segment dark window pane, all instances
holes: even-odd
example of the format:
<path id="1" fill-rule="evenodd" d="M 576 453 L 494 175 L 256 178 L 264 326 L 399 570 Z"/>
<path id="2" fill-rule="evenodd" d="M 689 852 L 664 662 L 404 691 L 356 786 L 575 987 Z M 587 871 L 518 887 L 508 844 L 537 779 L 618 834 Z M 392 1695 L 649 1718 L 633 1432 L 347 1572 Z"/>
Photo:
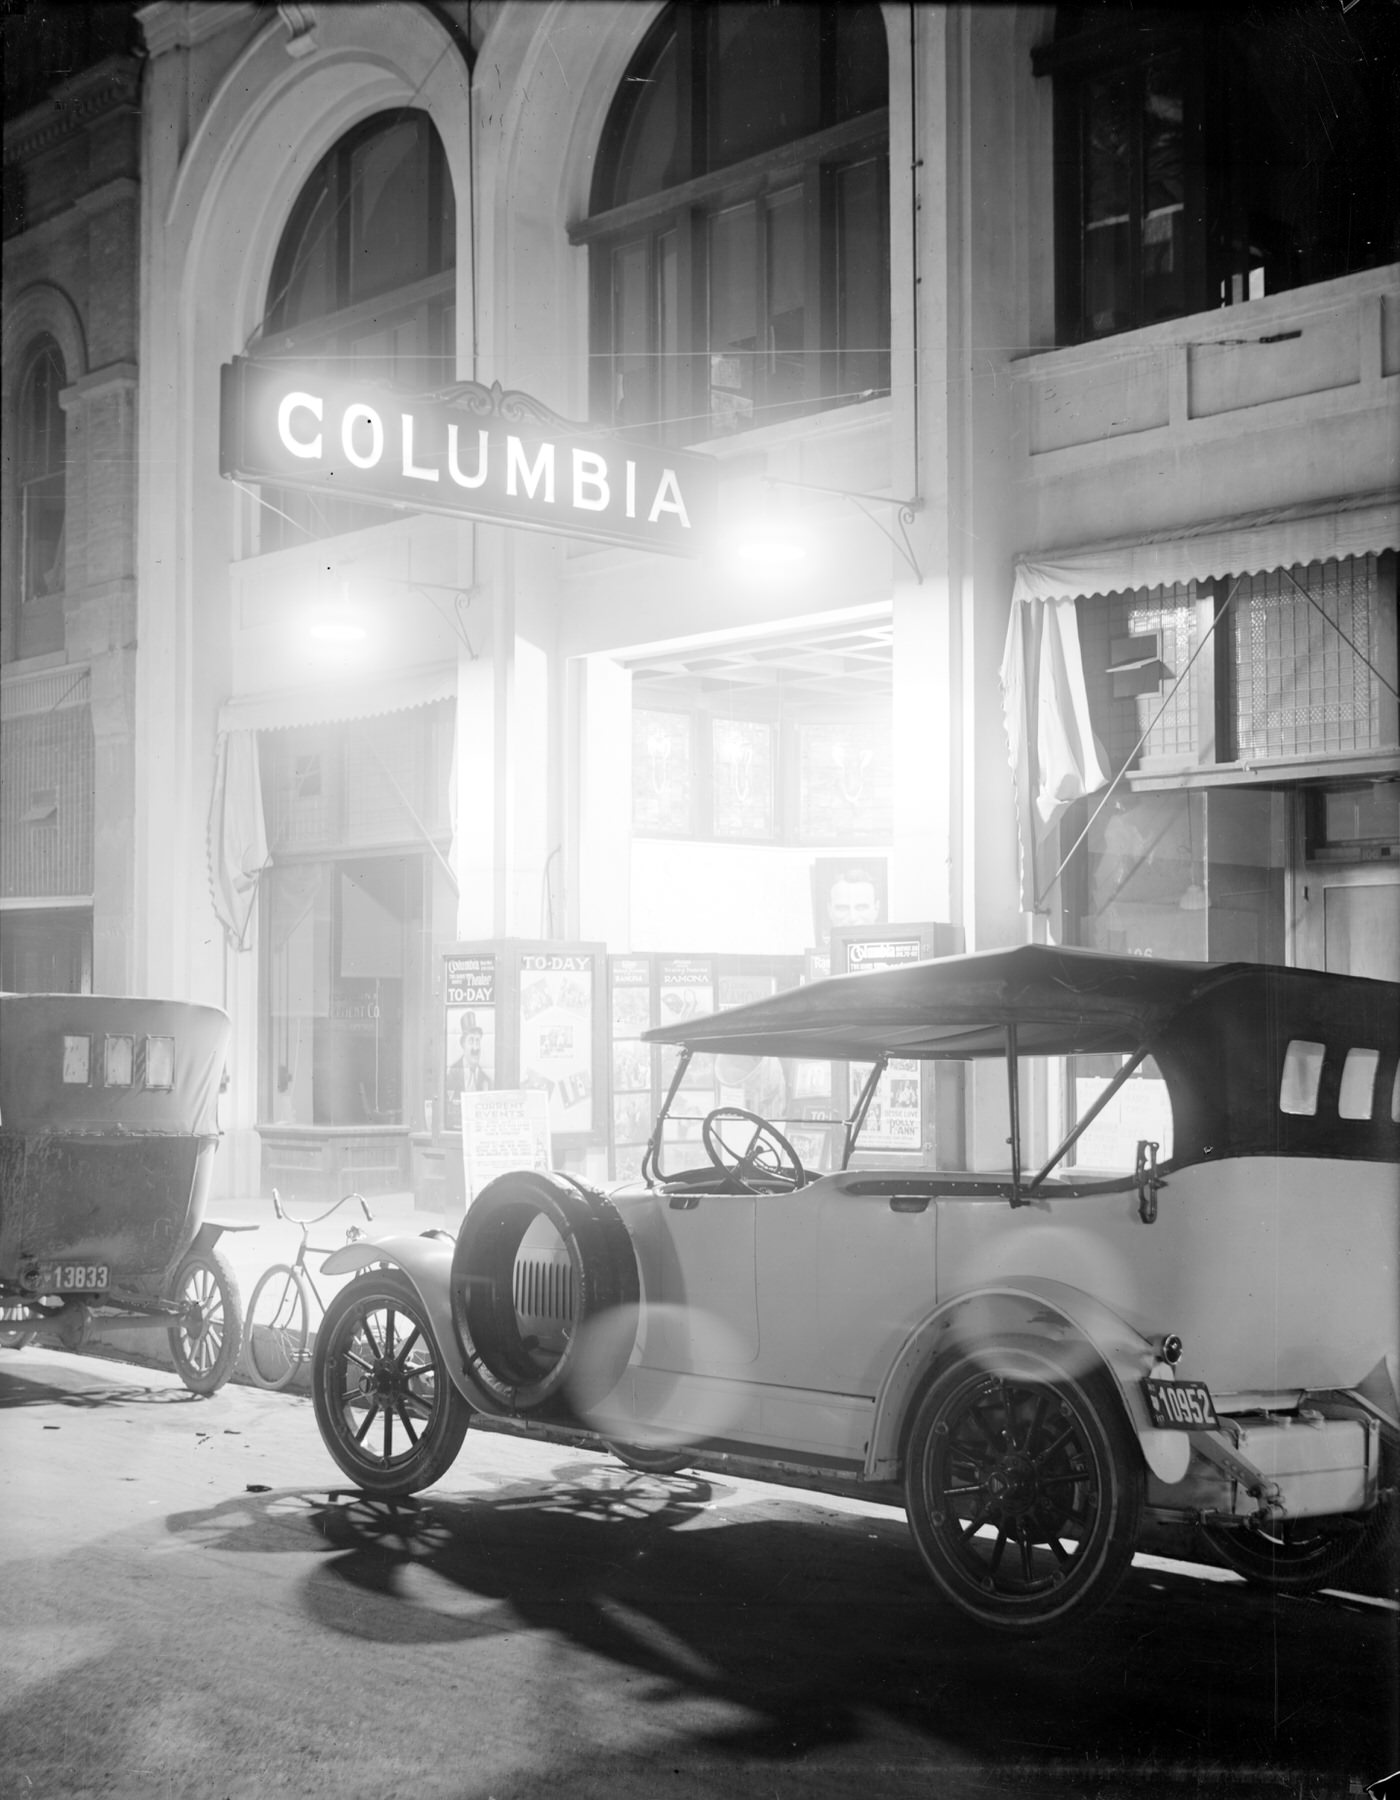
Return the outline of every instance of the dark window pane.
<path id="1" fill-rule="evenodd" d="M 840 122 L 883 107 L 888 104 L 888 51 L 884 27 L 878 6 L 870 4 L 842 4 L 834 7 L 835 53 L 834 119 Z"/>
<path id="2" fill-rule="evenodd" d="M 689 177 L 784 149 L 780 178 L 790 185 L 755 202 L 734 203 L 754 187 L 686 203 L 689 218 L 679 230 L 663 199 L 648 226 L 649 257 L 644 268 L 636 245 L 595 243 L 595 365 L 610 369 L 602 391 L 615 423 L 668 422 L 664 434 L 674 442 L 731 432 L 788 415 L 850 389 L 858 393 L 888 388 L 888 213 L 882 157 L 843 177 L 834 205 L 815 149 L 804 158 L 801 145 L 812 133 L 883 107 L 888 99 L 888 54 L 880 8 L 873 5 L 821 5 L 775 0 L 765 5 L 672 6 L 663 15 L 618 88 L 600 150 L 594 212 L 659 193 Z M 813 242 L 820 182 L 822 241 Z"/>
<path id="3" fill-rule="evenodd" d="M 64 364 L 56 343 L 41 338 L 28 363 L 21 385 L 19 408 L 19 460 L 22 556 L 21 595 L 26 602 L 63 592 L 65 581 L 66 454 L 66 420 L 59 398 L 65 382 Z"/>
<path id="4" fill-rule="evenodd" d="M 837 393 L 847 401 L 889 389 L 889 301 L 888 224 L 881 166 L 874 159 L 837 172 L 839 347 Z"/>
<path id="5" fill-rule="evenodd" d="M 800 4 L 771 5 L 719 4 L 710 10 L 712 34 L 711 89 L 708 146 L 709 167 L 718 168 L 816 131 L 821 122 L 819 8 Z"/>
<path id="6" fill-rule="evenodd" d="M 1144 200 L 1142 226 L 1143 323 L 1175 316 L 1185 310 L 1184 256 L 1183 103 L 1179 58 L 1150 62 L 1145 75 L 1143 119 L 1143 172 Z"/>
<path id="7" fill-rule="evenodd" d="M 302 196 L 279 246 L 271 283 L 268 316 L 271 329 L 284 329 L 335 310 L 338 305 L 335 280 L 334 193 L 328 158 Z"/>
<path id="8" fill-rule="evenodd" d="M 768 351 L 764 404 L 766 408 L 790 408 L 803 401 L 807 388 L 805 362 L 806 279 L 803 189 L 791 188 L 770 198 L 766 211 L 767 243 Z"/>
<path id="9" fill-rule="evenodd" d="M 658 193 L 679 179 L 676 138 L 678 111 L 676 42 L 673 34 L 651 64 L 639 61 L 627 72 L 618 103 L 627 110 L 616 161 L 617 177 L 611 193 L 601 201 L 610 206 Z"/>
<path id="10" fill-rule="evenodd" d="M 276 332 L 332 314 L 355 300 L 379 294 L 452 267 L 455 253 L 455 204 L 452 186 L 435 130 L 424 115 L 390 115 L 385 122 L 348 135 L 324 157 L 304 187 L 277 250 L 266 310 L 267 327 Z"/>
<path id="11" fill-rule="evenodd" d="M 676 231 L 666 231 L 657 238 L 659 309 L 657 344 L 660 373 L 660 412 L 673 437 L 678 429 L 683 437 L 691 421 L 685 417 L 682 400 L 683 374 L 678 325 L 678 248 Z"/>
<path id="12" fill-rule="evenodd" d="M 405 121 L 375 135 L 352 153 L 350 160 L 350 297 L 353 301 L 419 280 L 429 272 L 429 178 L 424 127 L 416 121 Z"/>
<path id="13" fill-rule="evenodd" d="M 22 491 L 23 527 L 23 600 L 28 601 L 60 593 L 65 587 L 65 532 L 66 500 L 64 475 L 60 473 L 25 482 Z"/>
<path id="14" fill-rule="evenodd" d="M 709 220 L 710 399 L 711 427 L 716 435 L 731 433 L 752 423 L 755 397 L 755 356 L 757 345 L 756 208 L 751 204 L 727 209 Z"/>
<path id="15" fill-rule="evenodd" d="M 21 476 L 27 479 L 62 469 L 65 452 L 65 417 L 60 402 L 60 392 L 65 383 L 64 365 L 56 344 L 50 339 L 43 339 L 32 354 L 24 378 L 20 410 L 21 440 Z"/>
<path id="16" fill-rule="evenodd" d="M 650 312 L 647 276 L 648 246 L 644 239 L 621 247 L 613 253 L 614 391 L 614 421 L 621 425 L 651 422 L 655 417 L 652 375 Z"/>
<path id="17" fill-rule="evenodd" d="M 1130 84 L 1124 77 L 1086 83 L 1084 128 L 1083 265 L 1084 315 L 1091 334 L 1120 330 L 1132 322 L 1131 264 L 1132 208 L 1132 121 Z"/>

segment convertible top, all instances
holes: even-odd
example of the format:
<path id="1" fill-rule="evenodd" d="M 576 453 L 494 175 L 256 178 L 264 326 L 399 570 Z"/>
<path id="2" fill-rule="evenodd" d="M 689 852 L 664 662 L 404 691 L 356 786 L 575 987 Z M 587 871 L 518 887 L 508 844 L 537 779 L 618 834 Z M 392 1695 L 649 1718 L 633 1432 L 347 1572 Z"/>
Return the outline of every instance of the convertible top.
<path id="1" fill-rule="evenodd" d="M 1025 945 L 1009 949 L 944 957 L 877 971 L 833 977 L 697 1019 L 648 1031 L 646 1038 L 703 1052 L 871 1061 L 880 1055 L 958 1060 L 1007 1054 L 1006 1027 L 1014 1025 L 1020 1055 L 1131 1053 L 1158 1040 L 1170 1021 L 1192 1003 L 1214 994 L 1225 1008 L 1247 1005 L 1260 988 L 1317 984 L 1328 989 L 1377 990 L 1387 983 L 1244 963 L 1218 964 L 1161 960 L 1042 945 Z"/>

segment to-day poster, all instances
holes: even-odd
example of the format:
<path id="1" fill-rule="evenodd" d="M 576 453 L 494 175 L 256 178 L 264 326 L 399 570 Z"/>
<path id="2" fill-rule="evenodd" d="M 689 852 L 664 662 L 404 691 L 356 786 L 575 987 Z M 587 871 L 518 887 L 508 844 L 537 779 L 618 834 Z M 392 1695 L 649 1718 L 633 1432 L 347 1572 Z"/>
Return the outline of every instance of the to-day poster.
<path id="1" fill-rule="evenodd" d="M 549 1096 L 551 1129 L 556 1133 L 589 1132 L 594 1127 L 593 1012 L 593 958 L 585 953 L 547 952 L 521 955 L 519 983 L 520 1031 L 519 1067 L 521 1088 L 540 1090 Z"/>

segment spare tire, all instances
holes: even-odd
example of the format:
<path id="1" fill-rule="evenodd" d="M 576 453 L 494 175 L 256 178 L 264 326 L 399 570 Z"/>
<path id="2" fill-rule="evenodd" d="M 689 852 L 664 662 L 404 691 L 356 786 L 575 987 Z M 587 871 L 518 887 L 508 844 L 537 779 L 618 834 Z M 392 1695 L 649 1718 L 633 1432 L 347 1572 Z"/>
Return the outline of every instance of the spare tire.
<path id="1" fill-rule="evenodd" d="M 632 1329 L 588 1335 L 587 1329 L 616 1308 L 637 1309 L 640 1285 L 631 1239 L 619 1214 L 603 1194 L 570 1177 L 522 1170 L 496 1178 L 472 1201 L 458 1233 L 451 1274 L 452 1315 L 459 1345 L 470 1375 L 509 1413 L 548 1411 L 552 1417 L 569 1417 L 604 1398 L 616 1386 L 631 1353 Z M 534 1238 L 547 1237 L 552 1251 L 542 1269 L 520 1259 L 522 1243 L 533 1228 Z M 554 1329 L 542 1334 L 537 1316 L 547 1312 Z M 580 1353 L 585 1337 L 591 1345 L 586 1360 Z"/>

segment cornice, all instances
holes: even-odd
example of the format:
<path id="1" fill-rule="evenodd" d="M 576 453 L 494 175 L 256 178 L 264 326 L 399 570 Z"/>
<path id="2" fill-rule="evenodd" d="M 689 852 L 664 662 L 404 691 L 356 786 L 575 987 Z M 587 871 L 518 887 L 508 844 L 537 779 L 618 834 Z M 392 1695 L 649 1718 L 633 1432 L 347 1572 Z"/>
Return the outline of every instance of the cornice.
<path id="1" fill-rule="evenodd" d="M 156 0 L 151 4 L 139 8 L 136 15 L 150 55 L 158 56 L 176 49 L 189 49 L 218 34 L 232 24 L 255 17 L 258 8 L 248 0 L 210 0 L 203 4 L 190 4 L 185 0 Z"/>
<path id="2" fill-rule="evenodd" d="M 113 392 L 135 392 L 139 379 L 138 365 L 131 361 L 120 361 L 105 366 L 78 378 L 62 391 L 59 400 L 65 411 L 74 411 L 79 406 L 105 397 Z"/>
<path id="3" fill-rule="evenodd" d="M 4 160 L 7 165 L 23 162 L 53 147 L 94 120 L 112 112 L 138 106 L 141 64 L 134 57 L 111 57 L 61 84 L 40 104 L 5 124 L 3 134 Z"/>

